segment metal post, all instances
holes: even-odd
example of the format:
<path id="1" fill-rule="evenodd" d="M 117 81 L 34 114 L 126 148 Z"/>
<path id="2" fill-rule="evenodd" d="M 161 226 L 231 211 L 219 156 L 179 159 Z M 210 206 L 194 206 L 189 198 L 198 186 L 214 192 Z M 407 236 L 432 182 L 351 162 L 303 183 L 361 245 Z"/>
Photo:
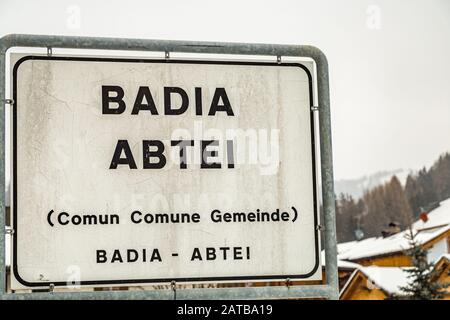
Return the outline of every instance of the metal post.
<path id="1" fill-rule="evenodd" d="M 327 283 L 331 288 L 336 288 L 330 298 L 338 300 L 339 296 L 338 287 L 337 252 L 336 241 L 335 212 L 334 183 L 332 153 L 331 123 L 329 89 L 328 66 L 326 58 L 323 54 L 318 54 L 313 57 L 317 65 L 317 70 L 319 102 L 319 112 L 320 147 L 322 187 L 322 191 L 325 231 L 325 254 Z"/>
<path id="2" fill-rule="evenodd" d="M 74 37 L 18 34 L 11 34 L 0 39 L 0 96 L 2 100 L 2 111 L 0 115 L 0 124 L 2 128 L 0 135 L 0 204 L 1 209 L 0 220 L 1 235 L 0 242 L 0 294 L 2 299 L 147 299 L 173 299 L 173 293 L 172 289 L 141 291 L 81 292 L 14 294 L 5 294 L 5 280 L 6 276 L 5 259 L 5 179 L 5 126 L 4 109 L 6 96 L 5 89 L 5 59 L 7 50 L 12 47 L 29 47 L 116 50 L 151 51 L 164 52 L 167 59 L 167 52 L 200 53 L 251 55 L 309 57 L 315 61 L 317 68 L 318 96 L 320 135 L 320 150 L 323 206 L 324 212 L 324 242 L 326 257 L 326 285 L 234 288 L 190 289 L 177 289 L 177 298 L 184 299 L 212 299 L 299 298 L 306 298 L 321 297 L 331 299 L 338 299 L 337 253 L 336 246 L 335 213 L 333 178 L 331 129 L 329 91 L 328 64 L 325 55 L 317 48 L 310 46 L 236 43 L 204 42 L 107 38 L 99 37 Z"/>
<path id="3" fill-rule="evenodd" d="M 0 295 L 5 294 L 6 288 L 6 276 L 5 253 L 5 238 L 6 234 L 5 215 L 5 106 L 6 102 L 5 83 L 5 51 L 2 45 L 4 41 L 0 41 L 0 99 L 1 103 L 0 118 L 0 124 L 1 128 L 0 133 L 0 204 L 0 227 L 1 231 L 0 242 Z"/>

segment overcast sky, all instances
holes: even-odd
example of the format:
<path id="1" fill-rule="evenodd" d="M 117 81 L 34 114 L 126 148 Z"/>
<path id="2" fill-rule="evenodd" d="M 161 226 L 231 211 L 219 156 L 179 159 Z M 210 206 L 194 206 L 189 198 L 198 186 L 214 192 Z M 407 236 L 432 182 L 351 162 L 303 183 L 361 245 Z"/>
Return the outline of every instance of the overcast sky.
<path id="1" fill-rule="evenodd" d="M 159 39 L 295 44 L 315 45 L 325 52 L 329 60 L 335 173 L 337 179 L 357 177 L 383 170 L 418 168 L 424 165 L 428 166 L 443 152 L 450 150 L 450 0 L 402 0 L 368 1 L 363 0 L 293 1 L 282 0 L 272 1 L 216 1 L 210 0 L 132 1 L 78 1 L 72 0 L 44 1 L 0 0 L 0 35 L 16 33 L 122 37 Z"/>

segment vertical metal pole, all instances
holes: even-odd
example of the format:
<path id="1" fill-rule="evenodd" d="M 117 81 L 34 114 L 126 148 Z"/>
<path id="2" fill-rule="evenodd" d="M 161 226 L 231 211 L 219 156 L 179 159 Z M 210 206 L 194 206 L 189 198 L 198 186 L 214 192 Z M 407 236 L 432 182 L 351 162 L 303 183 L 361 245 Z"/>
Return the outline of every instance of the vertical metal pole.
<path id="1" fill-rule="evenodd" d="M 325 246 L 326 276 L 327 284 L 334 289 L 329 298 L 335 300 L 339 299 L 338 284 L 337 255 L 336 236 L 335 209 L 334 179 L 333 174 L 332 146 L 331 129 L 330 99 L 329 94 L 328 62 L 324 54 L 317 49 L 317 53 L 313 55 L 317 65 L 318 91 L 319 101 L 320 144 L 321 156 L 321 169 L 322 192 L 325 228 Z"/>
<path id="2" fill-rule="evenodd" d="M 0 245 L 0 294 L 3 295 L 6 291 L 6 276 L 5 253 L 5 236 L 6 232 L 5 219 L 5 101 L 6 97 L 5 88 L 5 57 L 6 53 L 0 40 L 0 101 L 1 105 L 0 118 L 0 124 L 1 128 L 0 133 L 0 226 L 1 230 Z"/>

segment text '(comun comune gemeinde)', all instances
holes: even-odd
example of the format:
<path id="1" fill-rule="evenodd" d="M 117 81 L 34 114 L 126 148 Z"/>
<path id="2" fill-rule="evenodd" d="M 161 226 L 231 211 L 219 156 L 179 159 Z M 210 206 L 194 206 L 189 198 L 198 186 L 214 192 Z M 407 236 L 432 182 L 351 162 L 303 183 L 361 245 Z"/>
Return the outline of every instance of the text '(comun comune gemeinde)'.
<path id="1" fill-rule="evenodd" d="M 253 211 L 245 212 L 230 212 L 214 209 L 207 216 L 212 223 L 253 223 L 276 222 L 295 222 L 299 216 L 296 208 L 293 206 L 288 210 L 281 210 L 278 208 L 272 211 L 263 210 L 257 209 Z M 64 211 L 56 212 L 51 209 L 47 215 L 47 222 L 51 227 L 58 226 L 70 226 L 109 225 L 116 225 L 121 223 L 121 216 L 117 214 L 75 214 Z M 187 224 L 194 223 L 200 223 L 203 215 L 196 213 L 147 213 L 137 210 L 133 210 L 128 216 L 128 221 L 134 224 L 177 224 L 182 223 Z"/>

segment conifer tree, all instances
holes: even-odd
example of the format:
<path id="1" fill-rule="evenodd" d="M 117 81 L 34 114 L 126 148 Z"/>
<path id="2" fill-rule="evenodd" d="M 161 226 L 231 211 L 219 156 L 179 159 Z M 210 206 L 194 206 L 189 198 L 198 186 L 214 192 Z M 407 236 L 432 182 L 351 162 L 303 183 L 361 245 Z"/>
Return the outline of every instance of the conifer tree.
<path id="1" fill-rule="evenodd" d="M 409 283 L 405 286 L 399 289 L 405 294 L 398 298 L 414 300 L 433 300 L 442 298 L 444 294 L 444 290 L 449 284 L 443 284 L 436 281 L 438 277 L 438 272 L 434 267 L 434 263 L 428 261 L 428 253 L 416 239 L 417 233 L 415 235 L 410 227 L 409 233 L 405 236 L 408 240 L 410 247 L 405 253 L 411 258 L 412 267 L 404 270 L 408 275 Z"/>
<path id="2" fill-rule="evenodd" d="M 440 201 L 444 200 L 450 197 L 450 153 L 445 153 L 439 157 L 439 158 L 434 164 L 430 170 L 430 174 L 432 178 L 433 182 L 434 188 Z"/>
<path id="3" fill-rule="evenodd" d="M 394 175 L 389 182 L 385 184 L 384 201 L 387 219 L 386 224 L 393 222 L 399 222 L 403 229 L 411 224 L 413 219 L 411 209 L 405 191 L 397 177 Z"/>

